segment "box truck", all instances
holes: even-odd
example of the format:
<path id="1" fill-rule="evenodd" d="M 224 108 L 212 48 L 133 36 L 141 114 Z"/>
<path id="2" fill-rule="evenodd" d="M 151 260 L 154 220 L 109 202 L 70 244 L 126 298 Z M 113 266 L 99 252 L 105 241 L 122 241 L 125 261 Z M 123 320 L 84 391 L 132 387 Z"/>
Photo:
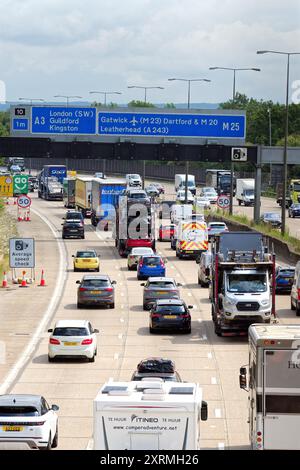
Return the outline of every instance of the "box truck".
<path id="1" fill-rule="evenodd" d="M 246 206 L 254 205 L 255 193 L 254 195 L 255 184 L 255 180 L 250 178 L 246 179 L 237 179 L 236 182 L 236 197 L 239 205 L 243 204 Z"/>
<path id="2" fill-rule="evenodd" d="M 129 382 L 109 382 L 104 385 L 94 400 L 93 415 L 93 428 L 94 450 L 196 450 L 200 448 L 200 420 L 207 420 L 207 404 L 202 397 L 202 389 L 196 383 L 183 383 L 165 382 L 159 378 Z"/>
<path id="3" fill-rule="evenodd" d="M 230 195 L 231 187 L 231 173 L 229 170 L 207 169 L 206 172 L 206 186 L 209 187 L 214 187 L 218 194 L 219 195 L 225 194 L 226 195 Z M 234 182 L 234 195 L 235 193 L 235 180 Z"/>
<path id="4" fill-rule="evenodd" d="M 125 191 L 126 187 L 126 179 L 106 178 L 108 179 L 93 178 L 92 181 L 91 208 L 91 219 L 92 225 L 97 226 L 98 223 L 103 220 L 106 220 L 110 222 L 115 223 L 116 215 L 116 209 L 120 195 Z"/>
<path id="5" fill-rule="evenodd" d="M 180 188 L 181 190 L 185 189 L 186 174 L 176 174 L 175 177 L 175 189 L 176 193 Z M 189 174 L 188 177 L 188 189 L 194 196 L 196 193 L 196 187 L 195 180 L 195 176 Z"/>
<path id="6" fill-rule="evenodd" d="M 93 177 L 86 176 L 76 177 L 75 186 L 75 207 L 77 210 L 82 212 L 84 218 L 91 217 L 91 205 L 92 183 Z"/>
<path id="7" fill-rule="evenodd" d="M 252 324 L 249 329 L 249 364 L 240 368 L 240 387 L 249 393 L 248 408 L 249 416 L 248 420 L 250 441 L 252 449 L 259 450 L 300 450 L 299 428 L 300 424 L 300 382 L 299 378 L 300 364 L 300 325 L 270 325 Z"/>
<path id="8" fill-rule="evenodd" d="M 63 179 L 63 195 L 64 207 L 72 209 L 76 208 L 75 207 L 75 178 L 67 176 L 69 177 Z"/>

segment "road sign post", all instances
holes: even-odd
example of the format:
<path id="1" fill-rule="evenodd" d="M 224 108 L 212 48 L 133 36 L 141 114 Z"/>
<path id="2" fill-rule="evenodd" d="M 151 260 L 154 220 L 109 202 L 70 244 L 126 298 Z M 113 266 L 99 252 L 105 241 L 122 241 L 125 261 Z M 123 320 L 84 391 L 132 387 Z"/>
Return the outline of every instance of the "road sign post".
<path id="1" fill-rule="evenodd" d="M 230 197 L 226 195 L 220 195 L 217 200 L 217 204 L 219 208 L 224 209 L 224 210 L 229 208 L 230 206 Z"/>

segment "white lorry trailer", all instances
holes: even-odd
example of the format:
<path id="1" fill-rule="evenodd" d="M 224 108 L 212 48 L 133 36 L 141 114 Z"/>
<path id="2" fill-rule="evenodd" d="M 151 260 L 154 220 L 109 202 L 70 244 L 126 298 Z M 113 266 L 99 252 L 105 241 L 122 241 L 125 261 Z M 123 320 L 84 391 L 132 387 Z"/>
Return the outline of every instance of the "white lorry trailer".
<path id="1" fill-rule="evenodd" d="M 93 412 L 94 422 L 93 432 L 94 444 L 94 450 L 199 450 L 200 434 L 200 420 L 207 420 L 207 403 L 202 400 L 202 391 L 198 384 L 192 383 L 183 383 L 165 382 L 161 379 L 156 379 L 128 382 L 107 382 L 101 389 L 95 399 Z"/>
<path id="2" fill-rule="evenodd" d="M 300 382 L 299 378 L 300 364 L 300 325 L 272 325 L 252 324 L 249 329 L 249 370 L 247 379 L 247 369 L 244 365 L 240 370 L 240 387 L 249 392 L 249 433 L 252 449 L 261 450 L 300 450 L 299 428 L 300 424 Z"/>
<path id="3" fill-rule="evenodd" d="M 254 205 L 255 193 L 254 195 L 255 184 L 255 180 L 250 178 L 246 179 L 237 179 L 236 182 L 236 197 L 239 205 L 243 204 L 246 206 Z"/>

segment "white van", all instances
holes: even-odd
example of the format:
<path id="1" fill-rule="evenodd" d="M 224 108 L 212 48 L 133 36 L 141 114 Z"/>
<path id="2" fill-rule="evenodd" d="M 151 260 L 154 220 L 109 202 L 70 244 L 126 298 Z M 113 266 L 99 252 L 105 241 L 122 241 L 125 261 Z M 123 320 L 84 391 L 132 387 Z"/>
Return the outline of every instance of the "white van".
<path id="1" fill-rule="evenodd" d="M 198 450 L 200 439 L 200 420 L 207 421 L 207 403 L 202 400 L 202 389 L 196 383 L 183 383 L 165 382 L 159 378 L 128 382 L 107 382 L 101 389 L 95 399 L 93 412 L 94 420 L 93 432 L 94 444 L 94 450 L 181 450 Z"/>
<path id="2" fill-rule="evenodd" d="M 142 180 L 140 175 L 138 174 L 126 174 L 126 182 L 128 187 L 136 187 L 141 188 L 142 186 Z"/>
<path id="3" fill-rule="evenodd" d="M 181 190 L 185 189 L 186 174 L 176 174 L 175 177 L 175 192 L 177 193 L 179 189 Z M 195 176 L 189 174 L 188 177 L 188 189 L 194 196 L 196 193 L 196 187 L 195 180 Z"/>
<path id="4" fill-rule="evenodd" d="M 170 217 L 171 223 L 176 224 L 181 220 L 183 220 L 188 219 L 192 217 L 193 209 L 193 208 L 191 204 L 174 204 L 171 209 L 171 212 Z"/>

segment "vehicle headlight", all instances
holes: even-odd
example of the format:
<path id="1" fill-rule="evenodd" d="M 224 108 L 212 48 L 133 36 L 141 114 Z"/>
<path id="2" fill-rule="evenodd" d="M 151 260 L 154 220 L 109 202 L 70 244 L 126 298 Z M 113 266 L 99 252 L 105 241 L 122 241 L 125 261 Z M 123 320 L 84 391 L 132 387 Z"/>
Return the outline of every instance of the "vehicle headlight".
<path id="1" fill-rule="evenodd" d="M 225 299 L 224 300 L 224 305 L 226 305 L 231 306 L 236 305 L 237 301 L 236 299 L 232 298 L 227 298 Z"/>
<path id="2" fill-rule="evenodd" d="M 261 303 L 261 305 L 265 306 L 269 306 L 270 304 L 270 302 L 267 298 L 266 300 L 262 300 Z"/>

